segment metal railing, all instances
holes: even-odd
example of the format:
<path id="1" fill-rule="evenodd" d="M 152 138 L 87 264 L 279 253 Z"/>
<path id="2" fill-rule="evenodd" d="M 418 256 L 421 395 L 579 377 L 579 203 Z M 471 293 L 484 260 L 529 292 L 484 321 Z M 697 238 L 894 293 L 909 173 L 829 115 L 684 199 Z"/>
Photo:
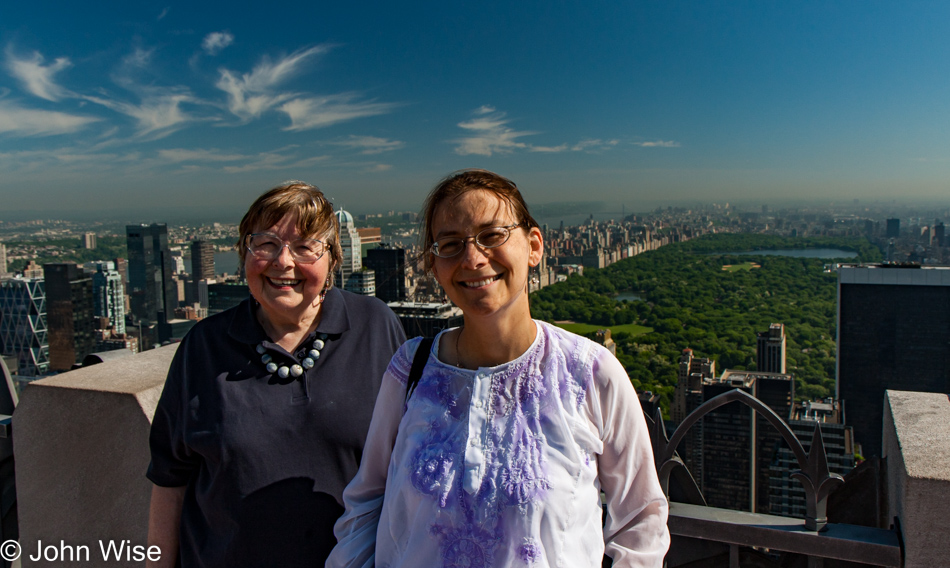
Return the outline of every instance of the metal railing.
<path id="1" fill-rule="evenodd" d="M 657 411 L 649 422 L 655 462 L 661 485 L 669 499 L 671 475 L 693 482 L 685 464 L 675 450 L 688 431 L 706 415 L 727 404 L 737 402 L 745 405 L 764 418 L 777 430 L 795 455 L 799 468 L 792 476 L 803 484 L 806 501 L 806 518 L 801 519 L 723 509 L 694 504 L 671 502 L 669 524 L 674 543 L 667 560 L 671 568 L 686 562 L 675 562 L 677 557 L 693 562 L 697 557 L 722 555 L 723 546 L 728 548 L 728 567 L 739 568 L 741 555 L 746 547 L 775 556 L 801 555 L 807 557 L 809 568 L 822 566 L 825 558 L 874 566 L 897 567 L 903 566 L 903 554 L 899 528 L 886 529 L 829 523 L 827 517 L 828 495 L 844 482 L 841 476 L 829 471 L 820 428 L 817 422 L 808 453 L 787 424 L 769 407 L 745 391 L 734 389 L 706 401 L 687 416 L 668 439 L 661 413 Z M 692 552 L 682 550 L 691 541 L 701 541 Z M 687 488 L 687 492 L 698 493 L 698 487 Z M 677 540 L 683 540 L 677 549 Z M 704 503 L 700 494 L 698 501 Z"/>

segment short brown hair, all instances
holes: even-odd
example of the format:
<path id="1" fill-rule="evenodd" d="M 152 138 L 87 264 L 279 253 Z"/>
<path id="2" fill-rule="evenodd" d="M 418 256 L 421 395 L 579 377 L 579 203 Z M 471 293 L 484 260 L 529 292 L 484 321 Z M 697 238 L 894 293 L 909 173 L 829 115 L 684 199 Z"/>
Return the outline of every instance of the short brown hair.
<path id="1" fill-rule="evenodd" d="M 424 203 L 422 214 L 421 251 L 426 271 L 430 271 L 433 264 L 431 249 L 434 239 L 432 232 L 435 211 L 444 201 L 454 201 L 467 192 L 475 190 L 485 190 L 494 194 L 507 203 L 521 226 L 526 230 L 540 226 L 531 215 L 519 190 L 514 182 L 502 176 L 487 170 L 479 169 L 466 169 L 454 172 L 440 181 L 429 194 Z"/>
<path id="2" fill-rule="evenodd" d="M 335 269 L 342 261 L 342 250 L 338 234 L 338 227 L 332 205 L 326 198 L 320 189 L 313 185 L 297 180 L 291 180 L 269 190 L 255 200 L 242 219 L 239 228 L 239 239 L 237 246 L 242 268 L 243 267 L 247 250 L 245 244 L 247 236 L 256 230 L 272 226 L 289 214 L 296 216 L 296 229 L 301 238 L 313 238 L 323 241 L 330 256 L 329 285 L 332 285 Z"/>

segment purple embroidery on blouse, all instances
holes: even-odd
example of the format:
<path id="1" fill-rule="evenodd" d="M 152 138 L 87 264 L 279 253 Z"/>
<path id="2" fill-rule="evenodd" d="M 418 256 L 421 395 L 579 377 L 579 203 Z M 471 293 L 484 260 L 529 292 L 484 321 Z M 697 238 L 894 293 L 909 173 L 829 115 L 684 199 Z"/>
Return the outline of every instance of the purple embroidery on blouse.
<path id="1" fill-rule="evenodd" d="M 535 539 L 529 538 L 525 538 L 525 541 L 519 549 L 519 555 L 523 563 L 528 564 L 532 564 L 541 558 L 541 546 Z"/>
<path id="2" fill-rule="evenodd" d="M 550 487 L 550 483 L 546 478 L 542 469 L 542 451 L 540 440 L 526 431 L 522 431 L 520 438 L 510 453 L 508 460 L 501 472 L 501 485 L 509 503 L 518 504 L 523 504 L 539 499 L 545 490 Z"/>
<path id="3" fill-rule="evenodd" d="M 422 492 L 439 498 L 439 506 L 443 508 L 446 506 L 449 493 L 452 488 L 455 475 L 455 465 L 459 452 L 459 448 L 452 440 L 436 441 L 431 441 L 427 438 L 425 445 L 418 449 L 413 459 L 413 469 L 410 475 L 411 482 L 415 488 Z"/>
<path id="4" fill-rule="evenodd" d="M 493 564 L 493 558 L 495 550 L 500 540 L 498 536 L 470 525 L 459 528 L 453 528 L 435 525 L 431 529 L 431 533 L 438 534 L 441 538 L 442 567 L 447 568 L 490 568 Z"/>

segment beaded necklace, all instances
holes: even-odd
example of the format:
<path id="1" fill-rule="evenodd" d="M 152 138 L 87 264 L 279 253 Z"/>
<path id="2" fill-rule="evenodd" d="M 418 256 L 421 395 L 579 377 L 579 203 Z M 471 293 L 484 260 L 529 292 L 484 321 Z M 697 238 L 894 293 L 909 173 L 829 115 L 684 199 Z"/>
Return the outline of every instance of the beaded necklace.
<path id="1" fill-rule="evenodd" d="M 276 372 L 281 379 L 285 379 L 289 376 L 300 377 L 305 371 L 310 369 L 315 365 L 315 361 L 320 357 L 320 351 L 324 348 L 327 337 L 326 333 L 320 333 L 312 343 L 312 347 L 300 364 L 289 365 L 279 365 L 273 361 L 273 356 L 269 353 L 263 342 L 256 347 L 257 353 L 261 355 L 261 360 L 265 365 L 267 372 L 272 374 Z"/>

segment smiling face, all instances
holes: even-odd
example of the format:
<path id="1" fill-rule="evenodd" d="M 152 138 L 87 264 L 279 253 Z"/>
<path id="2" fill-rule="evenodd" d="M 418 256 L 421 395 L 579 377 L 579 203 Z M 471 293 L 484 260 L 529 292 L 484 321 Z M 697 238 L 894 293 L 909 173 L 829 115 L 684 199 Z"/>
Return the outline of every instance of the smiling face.
<path id="1" fill-rule="evenodd" d="M 245 271 L 250 292 L 261 306 L 261 315 L 272 325 L 284 325 L 295 322 L 302 323 L 311 321 L 319 313 L 322 293 L 329 273 L 330 254 L 326 253 L 316 262 L 309 264 L 298 263 L 293 258 L 287 247 L 282 247 L 279 257 L 269 261 L 256 258 L 249 251 L 245 256 Z M 296 227 L 296 216 L 288 213 L 271 227 L 257 227 L 253 232 L 272 233 L 287 243 L 303 238 L 322 238 L 314 235 L 300 235 Z"/>
<path id="2" fill-rule="evenodd" d="M 477 246 L 472 238 L 468 240 L 462 252 L 451 258 L 432 257 L 433 274 L 453 302 L 462 309 L 466 319 L 499 316 L 530 317 L 527 294 L 528 266 L 537 266 L 544 251 L 540 229 L 515 227 L 504 245 L 488 249 Z M 443 201 L 434 211 L 431 236 L 436 240 L 446 237 L 469 237 L 487 228 L 511 226 L 520 223 L 507 203 L 489 190 L 476 189 L 465 192 L 456 198 Z"/>

